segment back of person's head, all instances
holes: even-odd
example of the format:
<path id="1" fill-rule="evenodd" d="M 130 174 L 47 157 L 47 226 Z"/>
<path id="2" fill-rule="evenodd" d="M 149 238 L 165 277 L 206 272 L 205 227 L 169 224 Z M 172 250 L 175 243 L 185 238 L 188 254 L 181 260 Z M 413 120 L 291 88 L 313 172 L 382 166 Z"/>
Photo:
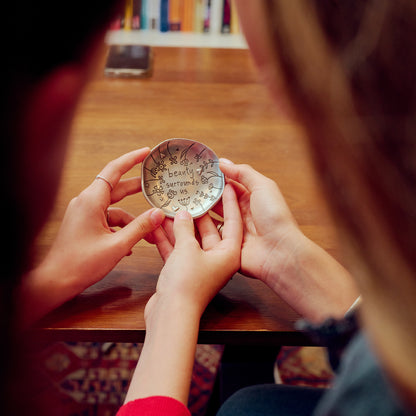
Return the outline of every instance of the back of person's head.
<path id="1" fill-rule="evenodd" d="M 365 0 L 349 1 L 326 0 L 307 1 L 265 0 L 265 26 L 274 47 L 270 48 L 269 59 L 275 63 L 276 73 L 290 98 L 294 111 L 306 127 L 311 153 L 328 199 L 342 232 L 342 236 L 353 253 L 353 269 L 364 297 L 363 319 L 380 355 L 391 375 L 407 396 L 416 397 L 416 363 L 413 356 L 416 345 L 416 194 L 416 50 L 416 4 L 411 0 Z"/>
<path id="2" fill-rule="evenodd" d="M 6 206 L 21 202 L 13 199 L 18 178 L 19 160 L 24 143 L 21 143 L 21 127 L 24 122 L 21 118 L 27 104 L 27 98 L 45 77 L 63 65 L 76 65 L 86 58 L 90 51 L 91 43 L 108 28 L 110 21 L 121 6 L 122 2 L 118 0 L 91 0 L 85 1 L 75 0 L 62 6 L 51 0 L 31 1 L 24 0 L 19 2 L 7 1 L 3 7 L 3 22 L 0 26 L 0 34 L 3 40 L 1 49 L 2 61 L 1 69 L 0 122 L 2 134 L 1 146 L 2 164 L 1 162 L 2 194 Z M 25 239 L 18 239 L 16 243 L 19 247 L 19 257 L 16 264 L 12 265 L 11 271 L 24 264 L 24 256 L 21 251 Z M 1 267 L 5 268 L 10 264 L 12 252 L 8 253 L 7 249 L 13 250 L 16 248 L 11 244 L 2 245 L 7 250 Z M 7 215 L 10 233 L 4 232 L 3 237 L 11 238 L 16 232 L 16 223 Z M 15 212 L 24 223 L 24 216 L 19 207 L 17 206 L 9 210 L 11 215 Z"/>
<path id="3" fill-rule="evenodd" d="M 7 389 L 12 383 L 10 378 L 16 367 L 15 352 L 12 347 L 14 309 L 19 307 L 14 304 L 13 291 L 19 278 L 29 265 L 30 249 L 35 231 L 29 218 L 31 214 L 31 201 L 22 200 L 20 189 L 25 186 L 21 173 L 25 168 L 21 155 L 25 145 L 21 132 L 25 122 L 23 118 L 31 93 L 36 90 L 43 80 L 60 67 L 67 65 L 78 65 L 87 57 L 92 43 L 105 33 L 111 21 L 123 5 L 123 1 L 115 0 L 74 0 L 63 4 L 50 0 L 24 1 L 6 1 L 2 6 L 2 24 L 0 25 L 1 47 L 0 127 L 2 136 L 0 142 L 1 166 L 0 170 L 2 201 L 2 239 L 0 285 L 0 329 L 2 333 L 2 341 L 0 351 L 0 385 L 2 409 L 2 414 L 19 414 L 7 407 L 12 401 Z M 36 409 L 28 409 L 34 414 Z"/>

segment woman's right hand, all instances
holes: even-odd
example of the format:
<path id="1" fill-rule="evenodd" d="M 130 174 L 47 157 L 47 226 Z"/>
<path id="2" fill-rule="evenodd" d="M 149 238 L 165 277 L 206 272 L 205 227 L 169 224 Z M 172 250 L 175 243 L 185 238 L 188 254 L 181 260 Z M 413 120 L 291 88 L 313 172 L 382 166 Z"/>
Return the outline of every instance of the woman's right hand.
<path id="1" fill-rule="evenodd" d="M 277 266 L 279 258 L 285 262 L 294 255 L 299 246 L 304 243 L 305 237 L 300 230 L 276 183 L 258 172 L 248 165 L 237 165 L 230 163 L 224 163 L 222 158 L 220 168 L 233 185 L 237 193 L 244 224 L 244 239 L 242 249 L 242 257 L 241 272 L 248 276 L 257 278 L 267 283 L 285 265 Z"/>
<path id="2" fill-rule="evenodd" d="M 233 184 L 237 194 L 244 228 L 241 256 L 241 273 L 259 279 L 265 283 L 305 318 L 317 322 L 328 317 L 342 317 L 359 295 L 351 276 L 343 267 L 324 250 L 306 237 L 299 228 L 276 183 L 247 165 L 237 165 L 222 159 L 220 166 L 228 181 Z"/>

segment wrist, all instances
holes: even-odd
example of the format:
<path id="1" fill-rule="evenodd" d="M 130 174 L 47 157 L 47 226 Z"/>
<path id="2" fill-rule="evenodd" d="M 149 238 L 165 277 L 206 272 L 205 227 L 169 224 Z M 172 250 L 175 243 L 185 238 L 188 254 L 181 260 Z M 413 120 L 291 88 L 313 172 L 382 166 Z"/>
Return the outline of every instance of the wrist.
<path id="1" fill-rule="evenodd" d="M 265 283 L 301 315 L 312 322 L 319 322 L 330 317 L 337 318 L 342 318 L 359 294 L 354 281 L 347 270 L 323 249 L 305 236 L 299 230 L 299 235 L 289 243 L 285 244 L 286 250 L 279 250 L 278 246 L 272 255 L 274 271 L 270 271 L 266 278 Z"/>
<path id="2" fill-rule="evenodd" d="M 310 254 L 308 248 L 309 240 L 296 226 L 292 226 L 277 243 L 271 244 L 272 248 L 263 267 L 260 279 L 270 287 L 281 291 L 288 285 L 293 284 L 293 281 L 299 271 L 299 267 L 303 264 Z"/>
<path id="3" fill-rule="evenodd" d="M 173 294 L 163 294 L 156 292 L 149 300 L 145 308 L 144 315 L 146 326 L 146 328 L 156 325 L 159 320 L 163 319 L 164 321 L 168 320 L 176 323 L 181 322 L 188 323 L 199 326 L 199 322 L 202 315 L 200 308 L 196 303 L 189 302 L 189 300 L 185 299 L 181 296 L 177 296 Z"/>
<path id="4" fill-rule="evenodd" d="M 73 284 L 72 279 L 68 279 L 63 275 L 62 270 L 57 270 L 46 260 L 37 267 L 28 272 L 22 279 L 18 290 L 19 301 L 22 306 L 20 310 L 20 323 L 23 328 L 33 324 L 34 322 L 72 298 L 82 291 Z"/>

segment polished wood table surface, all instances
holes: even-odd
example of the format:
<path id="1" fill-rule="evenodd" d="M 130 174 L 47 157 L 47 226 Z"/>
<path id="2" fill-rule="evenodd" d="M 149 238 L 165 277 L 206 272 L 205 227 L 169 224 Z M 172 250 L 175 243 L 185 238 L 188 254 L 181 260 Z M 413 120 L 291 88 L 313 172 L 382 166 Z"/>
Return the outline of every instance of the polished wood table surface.
<path id="1" fill-rule="evenodd" d="M 76 116 L 69 152 L 55 209 L 37 244 L 39 259 L 46 252 L 56 233 L 68 202 L 88 185 L 107 162 L 128 151 L 145 146 L 153 147 L 163 140 L 173 137 L 184 137 L 198 140 L 209 146 L 221 157 L 226 157 L 237 163 L 248 163 L 278 183 L 301 228 L 308 236 L 333 254 L 337 252 L 334 231 L 311 169 L 303 143 L 301 128 L 277 111 L 266 89 L 260 82 L 247 50 L 167 48 L 155 48 L 153 77 L 144 80 L 108 79 L 101 75 L 88 87 Z M 53 340 L 88 341 L 142 342 L 145 334 L 143 311 L 147 301 L 154 291 L 162 262 L 155 247 L 141 241 L 133 250 L 133 254 L 122 260 L 112 272 L 101 281 L 44 318 L 35 329 L 39 337 Z M 308 345 L 306 337 L 294 330 L 294 323 L 299 317 L 291 308 L 261 282 L 237 274 L 211 303 L 202 318 L 199 343 Z M 136 215 L 149 207 L 143 196 L 139 193 L 124 200 L 118 204 Z M 131 175 L 139 175 L 138 167 Z"/>

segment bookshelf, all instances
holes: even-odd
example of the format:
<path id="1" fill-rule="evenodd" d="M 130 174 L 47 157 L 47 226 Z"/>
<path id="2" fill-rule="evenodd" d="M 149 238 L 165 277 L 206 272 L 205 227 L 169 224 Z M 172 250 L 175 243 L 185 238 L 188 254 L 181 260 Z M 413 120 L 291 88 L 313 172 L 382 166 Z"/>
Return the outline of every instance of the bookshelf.
<path id="1" fill-rule="evenodd" d="M 115 19 L 110 28 L 106 40 L 108 44 L 143 44 L 153 46 L 196 47 L 246 49 L 247 45 L 239 27 L 237 12 L 233 0 L 125 0 L 125 10 Z"/>
<path id="2" fill-rule="evenodd" d="M 109 44 L 143 44 L 153 46 L 182 47 L 196 47 L 219 48 L 242 49 L 246 49 L 247 45 L 244 37 L 241 33 L 235 34 L 209 33 L 181 32 L 161 32 L 153 30 L 140 30 L 136 31 L 120 30 L 111 30 L 107 33 L 106 42 Z"/>

